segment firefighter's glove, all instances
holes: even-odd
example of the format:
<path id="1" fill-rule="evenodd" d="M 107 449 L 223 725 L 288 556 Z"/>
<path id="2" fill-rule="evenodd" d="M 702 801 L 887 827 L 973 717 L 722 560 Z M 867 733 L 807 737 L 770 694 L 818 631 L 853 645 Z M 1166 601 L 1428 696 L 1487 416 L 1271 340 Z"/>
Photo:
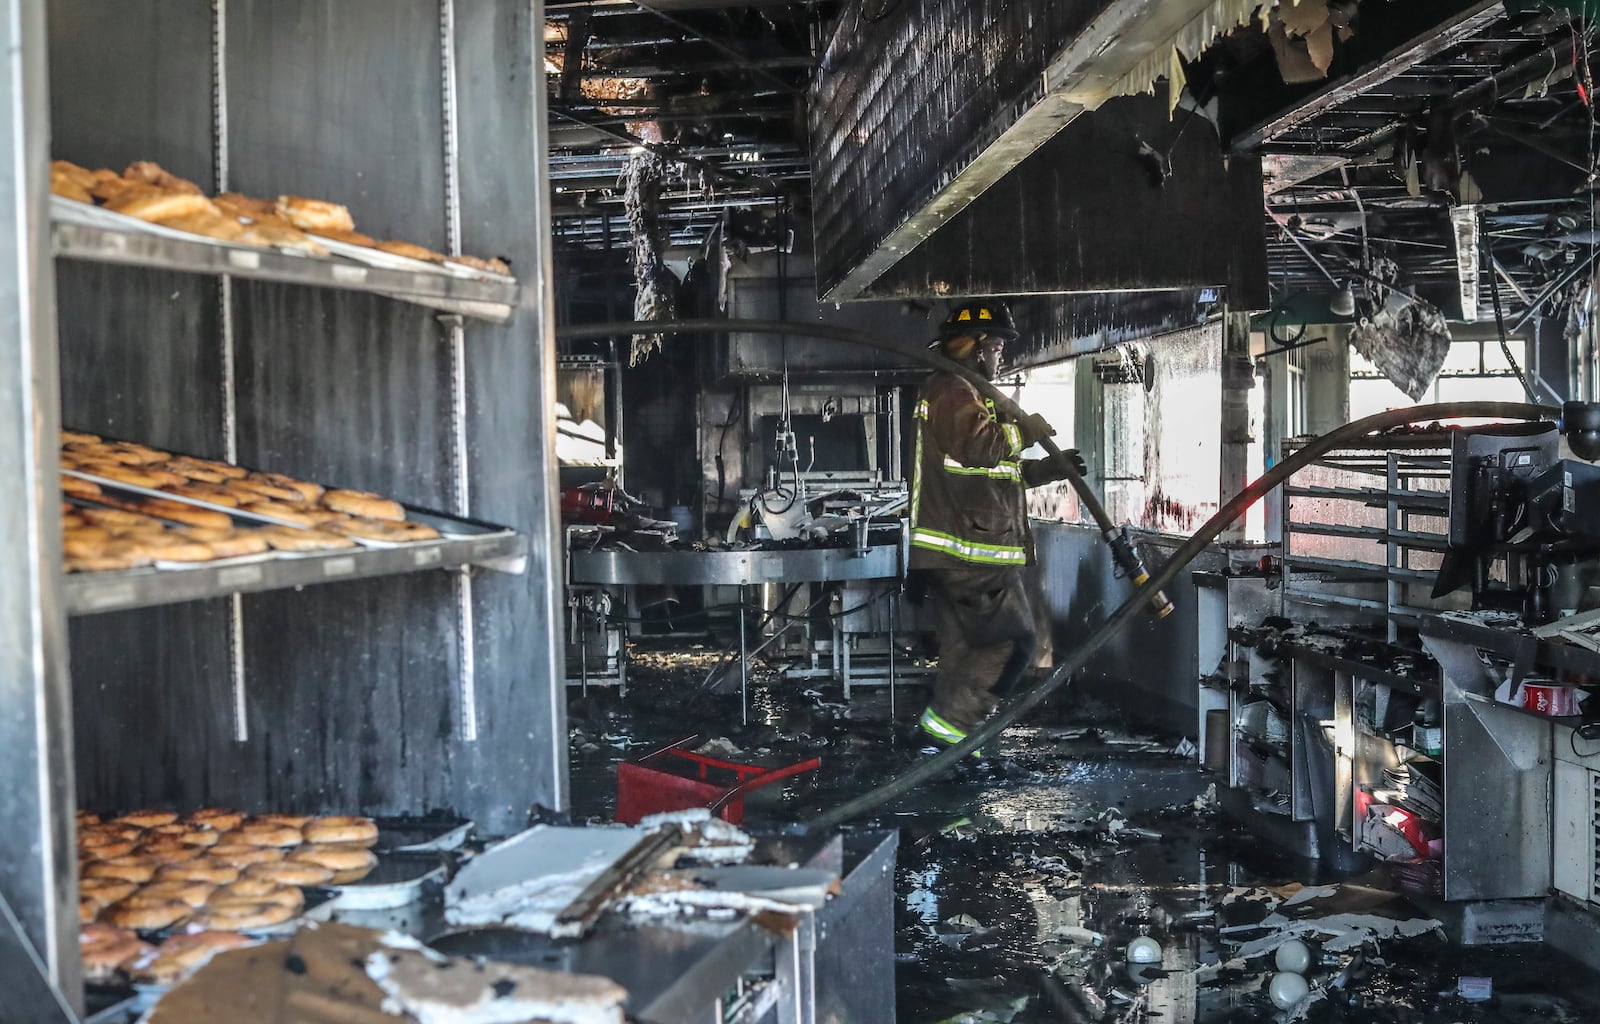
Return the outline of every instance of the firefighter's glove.
<path id="1" fill-rule="evenodd" d="M 1027 414 L 1019 421 L 1018 425 L 1024 448 L 1030 447 L 1045 438 L 1054 436 L 1055 430 L 1045 418 L 1038 414 Z"/>
<path id="2" fill-rule="evenodd" d="M 1072 469 L 1075 474 L 1081 478 L 1087 476 L 1087 464 L 1077 449 L 1066 449 L 1061 451 L 1060 459 L 1055 460 L 1057 472 L 1057 479 L 1065 479 L 1066 475 L 1060 471 L 1059 464 L 1063 462 Z"/>

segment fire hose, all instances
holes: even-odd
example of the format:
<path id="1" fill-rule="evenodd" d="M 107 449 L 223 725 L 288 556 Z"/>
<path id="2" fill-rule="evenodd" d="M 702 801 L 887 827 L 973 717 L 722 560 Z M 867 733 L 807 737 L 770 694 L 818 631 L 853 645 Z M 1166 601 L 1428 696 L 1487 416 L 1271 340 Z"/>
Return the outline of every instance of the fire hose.
<path id="1" fill-rule="evenodd" d="M 1557 419 L 1563 411 L 1556 407 L 1522 403 L 1475 401 L 1435 404 L 1378 413 L 1341 426 L 1314 439 L 1246 486 L 1175 550 L 1158 571 L 1135 583 L 1134 592 L 1062 659 L 1048 677 L 1013 698 L 959 742 L 925 758 L 904 773 L 803 823 L 808 829 L 827 828 L 849 821 L 897 798 L 953 767 L 960 759 L 996 739 L 1006 729 L 1038 707 L 1075 674 L 1144 608 L 1157 609 L 1156 596 L 1171 610 L 1162 591 L 1195 558 L 1254 503 L 1323 454 L 1372 433 L 1414 423 L 1469 417 L 1524 420 Z M 846 328 L 776 322 L 710 319 L 668 322 L 632 322 L 563 328 L 556 333 L 559 338 L 588 338 L 638 332 L 715 332 L 786 333 L 856 343 L 901 355 L 962 376 L 1009 413 L 1020 416 L 1021 410 L 982 376 L 933 352 L 917 351 Z M 1052 444 L 1047 448 L 1083 498 L 1106 515 L 1086 485 Z M 1095 517 L 1104 534 L 1108 525 Z"/>

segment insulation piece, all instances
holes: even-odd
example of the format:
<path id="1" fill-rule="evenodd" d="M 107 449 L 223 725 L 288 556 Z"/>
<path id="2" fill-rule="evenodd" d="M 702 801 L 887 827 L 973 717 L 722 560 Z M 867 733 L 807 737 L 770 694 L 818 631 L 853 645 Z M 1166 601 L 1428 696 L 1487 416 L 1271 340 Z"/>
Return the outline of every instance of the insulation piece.
<path id="1" fill-rule="evenodd" d="M 675 313 L 676 278 L 663 262 L 666 240 L 660 199 L 667 162 L 655 152 L 641 150 L 631 155 L 622 173 L 624 204 L 632 241 L 632 256 L 636 289 L 634 316 L 635 321 L 671 320 Z M 630 349 L 630 365 L 637 365 L 662 345 L 662 334 L 635 334 Z"/>
<path id="2" fill-rule="evenodd" d="M 1438 309 L 1425 302 L 1392 291 L 1381 309 L 1351 330 L 1350 341 L 1357 351 L 1372 362 L 1386 377 L 1414 401 L 1421 401 L 1446 362 L 1452 338 L 1445 319 Z"/>

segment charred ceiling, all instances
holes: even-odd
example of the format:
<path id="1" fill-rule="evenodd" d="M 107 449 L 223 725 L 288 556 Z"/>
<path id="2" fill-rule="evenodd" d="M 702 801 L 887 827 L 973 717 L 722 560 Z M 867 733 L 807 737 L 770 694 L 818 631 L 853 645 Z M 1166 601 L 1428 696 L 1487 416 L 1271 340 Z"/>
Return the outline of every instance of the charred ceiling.
<path id="1" fill-rule="evenodd" d="M 1594 239 L 1593 174 L 1596 158 L 1590 63 L 1596 34 L 1582 15 L 1560 8 L 1499 3 L 1403 4 L 1366 0 L 1359 7 L 1354 40 L 1339 47 L 1326 79 L 1285 85 L 1270 38 L 1254 28 L 1233 33 L 1191 68 L 1191 79 L 1217 96 L 1223 127 L 1236 151 L 1261 153 L 1265 172 L 1265 216 L 1271 285 L 1279 299 L 1309 292 L 1327 296 L 1349 283 L 1358 297 L 1389 277 L 1460 320 L 1492 319 L 1496 296 L 1513 325 L 1533 307 L 1556 315 L 1592 258 Z"/>
<path id="2" fill-rule="evenodd" d="M 628 219 L 639 220 L 639 194 L 630 195 L 626 183 L 641 176 L 629 159 L 648 153 L 662 158 L 664 173 L 643 199 L 665 245 L 700 245 L 714 232 L 731 229 L 740 236 L 771 234 L 775 210 L 808 202 L 808 162 L 804 142 L 805 91 L 824 24 L 835 14 L 835 3 L 728 4 L 695 0 L 653 0 L 649 3 L 546 2 L 545 42 L 550 121 L 549 147 L 556 244 L 570 251 L 630 249 Z"/>
<path id="3" fill-rule="evenodd" d="M 1266 241 L 1266 276 L 1274 302 L 1308 296 L 1326 304 L 1348 285 L 1363 300 L 1389 287 L 1421 296 L 1453 318 L 1490 318 L 1496 297 L 1512 325 L 1534 308 L 1559 313 L 1565 297 L 1585 283 L 1597 233 L 1592 200 L 1595 147 L 1590 62 L 1596 36 L 1579 2 L 1551 7 L 1520 0 L 1303 0 L 1253 5 L 1247 0 L 980 0 L 971 4 L 889 0 L 824 3 L 723 3 L 716 0 L 550 0 L 545 32 L 556 237 L 567 273 L 584 277 L 591 292 L 619 291 L 615 313 L 625 313 L 629 291 L 663 279 L 653 265 L 630 271 L 630 252 L 652 264 L 668 247 L 806 248 L 814 228 L 823 289 L 856 275 L 836 296 L 915 293 L 942 276 L 916 248 L 1022 184 L 1013 173 L 1066 123 L 1115 93 L 1180 81 L 1185 93 L 1172 121 L 1230 154 L 1261 160 L 1265 186 L 1250 217 Z M 1124 244 L 1167 248 L 1208 244 L 1218 233 L 1173 223 Z M 1071 285 L 1019 268 L 1012 279 L 952 282 L 1013 294 Z M 1017 230 L 1026 238 L 1073 225 L 1041 223 L 1036 205 L 1022 200 Z M 1192 287 L 1216 275 L 1143 281 L 1118 275 L 1119 287 Z M 882 257 L 885 238 L 908 229 L 909 247 Z M 647 154 L 662 158 L 646 175 L 633 165 Z M 642 251 L 629 222 L 651 232 Z M 1077 286 L 1097 289 L 1106 283 L 1083 274 Z"/>

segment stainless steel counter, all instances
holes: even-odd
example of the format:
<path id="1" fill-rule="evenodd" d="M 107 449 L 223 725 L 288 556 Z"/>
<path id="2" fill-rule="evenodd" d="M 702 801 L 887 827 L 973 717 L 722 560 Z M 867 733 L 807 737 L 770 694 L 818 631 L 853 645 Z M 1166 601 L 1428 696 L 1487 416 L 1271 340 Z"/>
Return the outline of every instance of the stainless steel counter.
<path id="1" fill-rule="evenodd" d="M 569 556 L 569 582 L 599 584 L 753 585 L 777 581 L 800 582 L 826 582 L 899 577 L 902 571 L 901 547 L 897 544 L 876 544 L 860 556 L 851 548 L 769 550 L 640 552 L 617 550 L 571 552 Z"/>

